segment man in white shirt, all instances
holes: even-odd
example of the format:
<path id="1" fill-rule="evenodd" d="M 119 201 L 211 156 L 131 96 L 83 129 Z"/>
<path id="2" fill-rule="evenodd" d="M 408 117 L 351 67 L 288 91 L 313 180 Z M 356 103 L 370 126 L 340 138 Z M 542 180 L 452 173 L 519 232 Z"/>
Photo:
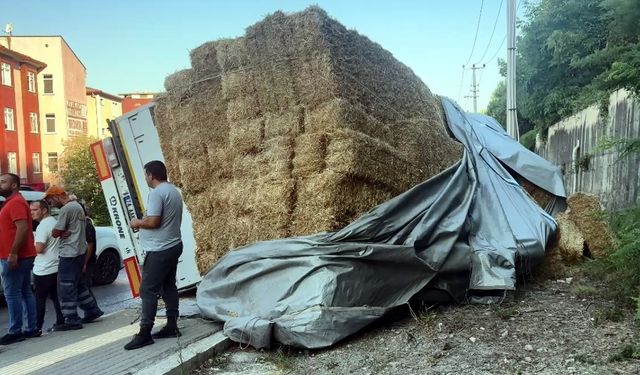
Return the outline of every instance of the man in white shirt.
<path id="1" fill-rule="evenodd" d="M 59 302 L 57 290 L 58 286 L 57 280 L 59 255 L 57 246 L 58 242 L 58 238 L 53 238 L 52 233 L 57 221 L 49 213 L 49 206 L 45 200 L 32 202 L 30 205 L 31 215 L 33 219 L 40 222 L 35 231 L 35 246 L 37 255 L 35 259 L 33 268 L 37 317 L 37 329 L 41 331 L 43 326 L 46 307 L 46 300 L 48 296 L 52 300 L 56 314 L 56 326 L 64 323 L 64 319 Z"/>

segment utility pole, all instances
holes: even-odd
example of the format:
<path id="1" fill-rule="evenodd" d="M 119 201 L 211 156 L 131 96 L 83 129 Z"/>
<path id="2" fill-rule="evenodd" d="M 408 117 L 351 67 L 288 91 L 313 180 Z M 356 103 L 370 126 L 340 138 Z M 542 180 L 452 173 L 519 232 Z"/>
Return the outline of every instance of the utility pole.
<path id="1" fill-rule="evenodd" d="M 516 5 L 515 0 L 507 0 L 507 31 L 508 35 L 507 58 L 507 74 L 506 97 L 506 107 L 507 129 L 507 133 L 512 136 L 515 140 L 519 141 L 519 131 L 517 118 L 516 95 L 516 50 L 515 46 L 516 20 Z"/>
<path id="2" fill-rule="evenodd" d="M 472 64 L 471 68 L 472 72 L 472 78 L 471 95 L 468 95 L 464 97 L 467 98 L 472 98 L 473 100 L 473 112 L 477 114 L 477 101 L 479 90 L 478 85 L 476 81 L 476 70 L 481 69 L 483 69 L 486 65 L 484 64 L 480 65 Z"/>

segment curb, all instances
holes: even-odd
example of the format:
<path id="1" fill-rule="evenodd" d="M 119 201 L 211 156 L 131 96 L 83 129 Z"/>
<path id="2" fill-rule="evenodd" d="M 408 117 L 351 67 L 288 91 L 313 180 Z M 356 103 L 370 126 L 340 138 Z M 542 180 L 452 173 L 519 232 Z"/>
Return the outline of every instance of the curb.
<path id="1" fill-rule="evenodd" d="M 179 351 L 147 367 L 135 372 L 136 375 L 177 375 L 188 374 L 201 366 L 207 360 L 211 358 L 217 353 L 224 351 L 231 344 L 231 340 L 220 331 L 212 335 L 191 344 Z"/>

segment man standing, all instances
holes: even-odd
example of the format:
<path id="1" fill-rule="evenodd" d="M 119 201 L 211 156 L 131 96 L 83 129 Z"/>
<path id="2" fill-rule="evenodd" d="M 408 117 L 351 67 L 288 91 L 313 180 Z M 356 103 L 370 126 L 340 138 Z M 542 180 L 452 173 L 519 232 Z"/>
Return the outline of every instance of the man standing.
<path id="1" fill-rule="evenodd" d="M 146 215 L 141 219 L 135 219 L 130 222 L 131 229 L 140 229 L 140 241 L 142 249 L 146 254 L 143 267 L 140 295 L 142 299 L 142 313 L 139 333 L 123 348 L 130 350 L 153 344 L 153 338 L 178 337 L 180 333 L 177 326 L 179 300 L 176 283 L 176 273 L 178 261 L 183 249 L 180 230 L 182 219 L 183 202 L 180 194 L 173 184 L 167 182 L 167 173 L 165 165 L 160 161 L 151 161 L 144 166 L 146 181 L 151 190 L 148 196 Z M 158 294 L 162 296 L 166 307 L 167 325 L 152 336 L 151 332 L 157 311 Z"/>
<path id="2" fill-rule="evenodd" d="M 31 272 L 36 254 L 34 244 L 29 206 L 26 201 L 19 192 L 20 178 L 14 174 L 1 174 L 0 179 L 0 195 L 6 199 L 4 205 L 0 211 L 0 262 L 3 286 L 9 314 L 9 322 L 8 333 L 0 339 L 0 345 L 6 345 L 23 340 L 30 337 L 36 337 L 41 334 L 36 327 L 36 316 L 35 299 L 31 289 Z M 23 324 L 25 309 L 26 313 L 27 329 L 23 331 Z"/>
<path id="3" fill-rule="evenodd" d="M 46 191 L 45 198 L 52 207 L 60 208 L 57 222 L 52 232 L 52 236 L 59 239 L 58 289 L 61 307 L 65 320 L 64 324 L 56 326 L 55 331 L 62 331 L 78 329 L 82 329 L 82 323 L 89 323 L 97 319 L 104 314 L 98 306 L 96 301 L 83 279 L 82 274 L 87 246 L 85 231 L 85 217 L 83 209 L 78 202 L 72 201 L 64 190 L 57 186 L 52 186 Z M 78 303 L 85 314 L 81 320 L 77 312 Z"/>
<path id="4" fill-rule="evenodd" d="M 35 230 L 35 247 L 37 255 L 35 259 L 33 269 L 36 300 L 37 322 L 37 328 L 41 331 L 43 327 L 47 296 L 51 299 L 53 303 L 56 315 L 56 324 L 54 328 L 60 325 L 64 324 L 64 320 L 58 298 L 58 284 L 57 280 L 58 276 L 58 270 L 59 254 L 57 246 L 59 241 L 51 235 L 56 223 L 56 219 L 49 215 L 49 206 L 45 200 L 31 202 L 30 206 L 32 219 L 40 223 Z"/>

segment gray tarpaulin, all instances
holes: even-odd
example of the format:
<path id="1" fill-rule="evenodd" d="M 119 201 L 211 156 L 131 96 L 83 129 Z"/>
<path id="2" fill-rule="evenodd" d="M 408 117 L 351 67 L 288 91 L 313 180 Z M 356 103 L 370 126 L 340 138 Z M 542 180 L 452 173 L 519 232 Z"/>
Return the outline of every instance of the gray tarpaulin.
<path id="1" fill-rule="evenodd" d="M 197 302 L 204 316 L 224 323 L 224 333 L 235 341 L 258 347 L 268 347 L 274 342 L 306 348 L 320 348 L 329 346 L 367 326 L 393 308 L 407 303 L 412 297 L 429 298 L 429 291 L 441 290 L 458 303 L 470 296 L 515 289 L 517 265 L 535 266 L 543 259 L 546 243 L 557 227 L 554 219 L 534 202 L 510 174 L 507 167 L 523 176 L 533 183 L 562 199 L 565 193 L 559 169 L 523 147 L 507 135 L 496 121 L 486 116 L 465 114 L 451 100 L 443 99 L 443 105 L 451 132 L 466 147 L 462 160 L 447 170 L 373 209 L 339 231 L 256 243 L 231 251 L 212 267 L 198 287 Z"/>

